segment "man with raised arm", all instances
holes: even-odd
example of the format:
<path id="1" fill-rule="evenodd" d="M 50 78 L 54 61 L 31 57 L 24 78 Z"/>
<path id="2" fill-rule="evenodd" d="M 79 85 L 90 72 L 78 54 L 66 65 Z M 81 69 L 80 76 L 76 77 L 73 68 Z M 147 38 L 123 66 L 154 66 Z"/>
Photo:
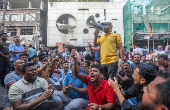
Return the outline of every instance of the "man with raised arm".
<path id="1" fill-rule="evenodd" d="M 78 63 L 78 59 L 76 55 L 75 50 L 72 50 L 72 54 L 71 52 L 72 58 L 73 58 L 75 63 L 74 66 L 73 73 L 74 77 L 78 78 L 86 84 L 88 88 L 89 102 L 88 106 L 90 106 L 86 109 L 91 110 L 101 110 L 99 109 L 105 110 L 109 110 L 113 109 L 115 101 L 116 101 L 115 97 L 115 93 L 112 88 L 108 85 L 108 81 L 103 79 L 103 75 L 101 66 L 99 65 L 95 65 L 91 67 L 91 71 L 89 75 L 85 75 L 81 73 L 79 73 Z"/>

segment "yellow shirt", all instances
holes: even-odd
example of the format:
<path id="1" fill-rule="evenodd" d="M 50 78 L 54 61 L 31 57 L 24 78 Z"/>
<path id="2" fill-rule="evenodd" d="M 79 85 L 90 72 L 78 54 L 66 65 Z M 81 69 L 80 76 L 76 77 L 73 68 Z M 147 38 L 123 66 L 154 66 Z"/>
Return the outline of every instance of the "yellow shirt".
<path id="1" fill-rule="evenodd" d="M 105 35 L 100 37 L 97 41 L 98 45 L 102 46 L 101 47 L 100 50 L 101 64 L 105 64 L 117 62 L 118 60 L 117 45 L 123 44 L 122 43 L 121 35 L 117 33 L 107 33 L 109 34 L 105 34 Z"/>

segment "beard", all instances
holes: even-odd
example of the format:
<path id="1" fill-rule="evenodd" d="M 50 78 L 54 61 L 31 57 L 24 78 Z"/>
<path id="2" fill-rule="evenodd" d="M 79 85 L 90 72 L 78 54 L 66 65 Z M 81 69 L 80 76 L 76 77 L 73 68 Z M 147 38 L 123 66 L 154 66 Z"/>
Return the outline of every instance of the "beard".
<path id="1" fill-rule="evenodd" d="M 141 110 L 153 110 L 154 108 L 155 107 L 151 104 L 142 104 Z"/>
<path id="2" fill-rule="evenodd" d="M 7 38 L 2 38 L 2 41 L 7 41 Z"/>

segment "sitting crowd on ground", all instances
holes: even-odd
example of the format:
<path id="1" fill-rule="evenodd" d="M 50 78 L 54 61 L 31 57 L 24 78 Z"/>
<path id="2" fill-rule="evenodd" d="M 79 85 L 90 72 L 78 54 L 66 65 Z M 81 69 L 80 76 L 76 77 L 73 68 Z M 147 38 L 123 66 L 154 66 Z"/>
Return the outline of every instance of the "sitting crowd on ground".
<path id="1" fill-rule="evenodd" d="M 93 53 L 92 50 L 99 51 L 101 50 L 94 48 L 89 45 L 89 49 L 87 46 L 87 51 L 83 53 L 79 52 L 78 53 L 76 49 L 72 49 L 70 52 L 66 47 L 63 52 L 59 52 L 58 47 L 56 49 L 51 55 L 47 50 L 39 49 L 39 53 L 34 50 L 32 45 L 29 45 L 29 49 L 25 49 L 24 47 L 20 45 L 20 41 L 18 37 L 14 37 L 14 44 L 9 44 L 9 53 L 5 53 L 4 50 L 2 52 L 2 45 L 5 45 L 5 42 L 0 43 L 0 62 L 2 63 L 8 62 L 9 68 L 6 68 L 6 73 L 1 74 L 1 84 L 5 86 L 6 92 L 3 101 L 3 110 L 170 110 L 170 60 L 166 54 L 159 54 L 157 57 L 157 62 L 146 62 L 146 57 L 137 53 L 133 53 L 133 56 L 130 60 L 128 53 L 124 52 L 123 60 L 119 58 L 117 71 L 114 76 L 107 79 L 104 78 L 104 74 L 107 74 L 99 60 L 101 58 L 95 58 L 96 56 L 93 57 Z M 6 38 L 5 33 L 2 35 L 3 41 Z M 8 56 L 10 53 L 10 57 Z"/>

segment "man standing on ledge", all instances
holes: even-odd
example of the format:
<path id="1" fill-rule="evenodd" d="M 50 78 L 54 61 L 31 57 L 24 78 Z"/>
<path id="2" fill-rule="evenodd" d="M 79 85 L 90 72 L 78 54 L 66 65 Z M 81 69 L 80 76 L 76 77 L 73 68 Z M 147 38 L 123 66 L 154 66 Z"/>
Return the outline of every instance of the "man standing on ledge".
<path id="1" fill-rule="evenodd" d="M 108 80 L 109 77 L 112 78 L 115 76 L 116 76 L 116 74 L 118 67 L 118 62 L 119 56 L 118 58 L 117 47 L 119 50 L 122 63 L 124 60 L 123 53 L 123 49 L 121 35 L 117 33 L 112 33 L 112 23 L 110 22 L 105 22 L 104 25 L 104 32 L 107 33 L 103 36 L 101 36 L 98 40 L 97 38 L 99 34 L 99 32 L 97 29 L 94 33 L 95 36 L 94 41 L 94 45 L 95 47 L 99 45 L 101 46 L 100 51 L 101 63 L 104 69 L 104 79 L 107 80 Z"/>

